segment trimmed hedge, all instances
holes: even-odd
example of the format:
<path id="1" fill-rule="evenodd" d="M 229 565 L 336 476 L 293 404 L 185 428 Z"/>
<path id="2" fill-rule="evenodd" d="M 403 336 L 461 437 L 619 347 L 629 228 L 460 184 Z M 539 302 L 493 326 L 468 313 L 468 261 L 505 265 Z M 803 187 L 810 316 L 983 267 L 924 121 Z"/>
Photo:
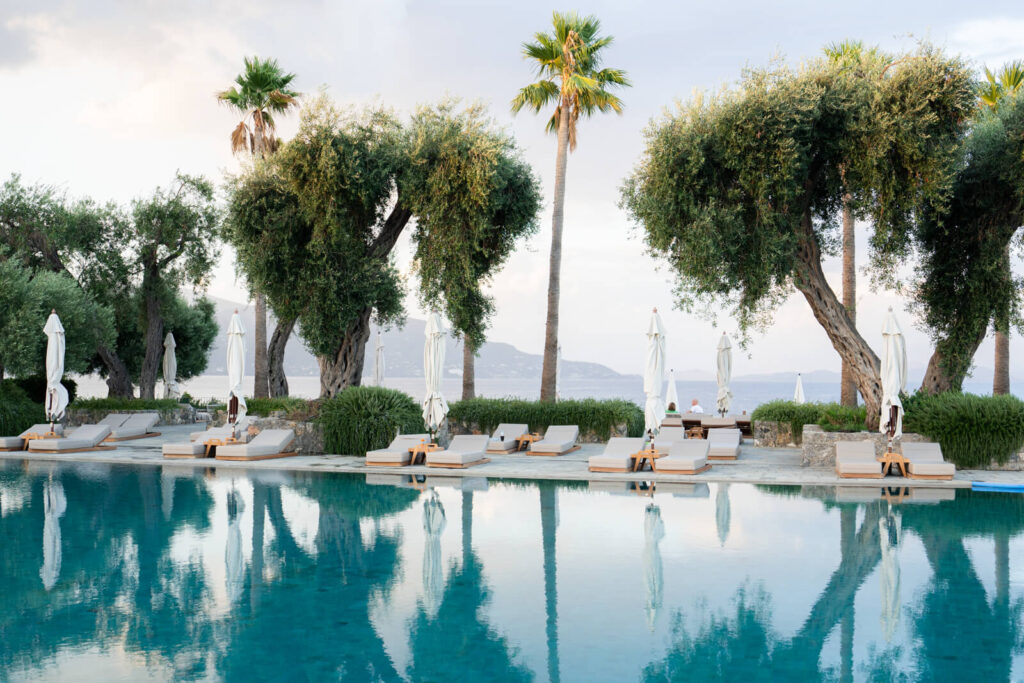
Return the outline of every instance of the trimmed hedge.
<path id="1" fill-rule="evenodd" d="M 751 415 L 751 421 L 771 421 L 789 423 L 795 440 L 801 438 L 804 424 L 817 424 L 827 431 L 866 431 L 865 423 L 866 411 L 862 405 L 855 408 L 843 406 L 837 403 L 808 403 L 800 404 L 786 400 L 774 400 L 757 407 Z"/>
<path id="2" fill-rule="evenodd" d="M 408 395 L 400 391 L 379 387 L 348 387 L 334 398 L 321 401 L 317 420 L 323 431 L 325 452 L 364 456 L 367 451 L 386 447 L 398 433 L 425 433 L 426 429 L 422 417 L 420 406 Z"/>
<path id="3" fill-rule="evenodd" d="M 33 425 L 45 422 L 45 417 L 43 404 L 32 401 L 20 387 L 12 383 L 6 382 L 0 384 L 0 436 L 16 436 Z"/>
<path id="4" fill-rule="evenodd" d="M 44 399 L 46 391 L 47 381 L 45 375 L 33 375 L 30 376 L 4 380 L 5 384 L 10 383 L 21 388 L 30 400 L 42 403 Z M 69 395 L 69 403 L 74 401 L 77 395 L 77 383 L 69 377 L 65 376 L 60 380 L 67 390 Z"/>
<path id="5" fill-rule="evenodd" d="M 177 408 L 180 403 L 177 399 L 94 398 L 76 399 L 69 407 L 73 409 L 121 411 L 126 410 L 165 410 Z"/>
<path id="6" fill-rule="evenodd" d="M 291 397 L 282 397 L 278 398 L 246 398 L 247 415 L 268 416 L 273 412 L 285 412 L 285 419 L 303 421 L 316 417 L 319 412 L 320 402 Z"/>
<path id="7" fill-rule="evenodd" d="M 527 423 L 531 431 L 541 432 L 551 425 L 578 425 L 582 433 L 592 432 L 602 440 L 610 439 L 614 426 L 626 424 L 628 436 L 638 437 L 643 435 L 644 421 L 644 412 L 638 405 L 625 400 L 562 400 L 555 402 L 530 401 L 512 398 L 476 398 L 457 402 L 451 404 L 447 419 L 478 428 L 484 432 L 491 433 L 500 423 Z"/>
<path id="8" fill-rule="evenodd" d="M 985 467 L 993 461 L 1003 465 L 1024 446 L 1024 401 L 1010 395 L 988 396 L 949 392 L 936 395 L 918 394 L 906 397 L 903 402 L 906 413 L 904 420 L 904 431 L 919 433 L 940 444 L 946 460 L 952 462 L 959 468 Z"/>

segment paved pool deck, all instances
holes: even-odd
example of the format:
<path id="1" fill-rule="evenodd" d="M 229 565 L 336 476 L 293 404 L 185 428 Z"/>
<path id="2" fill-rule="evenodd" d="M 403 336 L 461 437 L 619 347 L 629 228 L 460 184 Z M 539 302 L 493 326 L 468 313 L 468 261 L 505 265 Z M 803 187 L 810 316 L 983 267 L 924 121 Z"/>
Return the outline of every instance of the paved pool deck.
<path id="1" fill-rule="evenodd" d="M 1024 471 L 959 470 L 952 481 L 929 481 L 890 476 L 884 479 L 842 479 L 830 468 L 800 466 L 800 449 L 754 447 L 748 440 L 741 445 L 739 460 L 733 461 L 714 461 L 712 469 L 699 475 L 689 476 L 646 471 L 635 473 L 592 473 L 587 470 L 587 458 L 604 450 L 602 444 L 586 444 L 578 451 L 562 456 L 490 455 L 491 462 L 462 470 L 431 468 L 421 465 L 405 467 L 367 467 L 362 457 L 338 455 L 312 455 L 248 462 L 219 461 L 214 459 L 170 459 L 162 457 L 161 448 L 164 443 L 187 441 L 189 433 L 198 429 L 198 425 L 160 426 L 161 436 L 117 443 L 117 450 L 62 454 L 49 454 L 25 452 L 0 452 L 0 458 L 10 460 L 73 462 L 185 467 L 270 471 L 274 470 L 448 476 L 586 481 L 722 482 L 785 485 L 856 486 L 904 486 L 950 488 L 970 488 L 973 481 L 1007 485 L 1024 485 Z"/>

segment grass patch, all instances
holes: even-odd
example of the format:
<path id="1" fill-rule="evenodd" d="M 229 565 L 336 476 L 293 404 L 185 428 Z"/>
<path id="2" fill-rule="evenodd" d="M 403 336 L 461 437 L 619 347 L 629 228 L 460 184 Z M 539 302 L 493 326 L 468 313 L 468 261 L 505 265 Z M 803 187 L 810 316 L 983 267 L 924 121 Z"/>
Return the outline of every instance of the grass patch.
<path id="1" fill-rule="evenodd" d="M 369 450 L 382 448 L 390 443 L 397 433 L 425 433 L 426 429 L 422 417 L 420 406 L 408 395 L 400 391 L 379 387 L 348 387 L 333 398 L 320 401 L 318 421 L 323 431 L 326 452 L 362 456 Z"/>
<path id="2" fill-rule="evenodd" d="M 513 398 L 475 398 L 450 404 L 448 419 L 490 433 L 501 423 L 527 423 L 531 431 L 542 432 L 552 425 L 578 425 L 582 433 L 592 433 L 602 440 L 610 438 L 615 427 L 626 424 L 628 436 L 638 437 L 643 435 L 644 421 L 644 411 L 634 403 L 624 400 L 562 400 L 555 402 L 531 401 Z"/>

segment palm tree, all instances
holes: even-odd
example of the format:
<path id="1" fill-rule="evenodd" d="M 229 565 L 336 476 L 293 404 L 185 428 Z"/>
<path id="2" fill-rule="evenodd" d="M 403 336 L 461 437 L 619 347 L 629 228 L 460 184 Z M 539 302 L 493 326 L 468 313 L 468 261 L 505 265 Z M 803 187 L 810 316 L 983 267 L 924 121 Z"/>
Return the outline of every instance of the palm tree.
<path id="1" fill-rule="evenodd" d="M 526 106 L 535 112 L 554 104 L 554 110 L 546 129 L 557 136 L 557 147 L 552 222 L 552 241 L 550 263 L 545 344 L 540 397 L 542 401 L 554 401 L 556 397 L 556 371 L 558 340 L 560 273 L 567 153 L 575 150 L 577 142 L 577 122 L 580 116 L 590 116 L 597 112 L 622 111 L 623 103 L 609 89 L 630 86 L 624 70 L 601 68 L 602 51 L 614 41 L 611 36 L 599 36 L 600 22 L 595 16 L 582 17 L 574 12 L 561 14 L 556 11 L 553 15 L 553 31 L 549 33 L 536 32 L 533 42 L 523 43 L 523 55 L 535 64 L 539 80 L 522 88 L 512 102 L 512 113 L 517 113 Z"/>
<path id="2" fill-rule="evenodd" d="M 855 246 L 855 221 L 851 207 L 851 195 L 844 192 L 842 204 L 842 253 L 843 257 L 842 276 L 842 303 L 852 322 L 856 324 L 856 269 Z M 874 47 L 866 48 L 861 41 L 845 40 L 829 44 L 822 50 L 829 61 L 847 68 L 856 69 L 859 75 L 867 74 L 871 66 L 885 65 L 891 60 Z M 841 404 L 847 406 L 855 406 L 857 402 L 857 388 L 851 369 L 846 361 L 842 361 L 841 372 Z"/>
<path id="3" fill-rule="evenodd" d="M 231 143 L 233 154 L 244 153 L 262 159 L 277 149 L 278 143 L 274 115 L 287 113 L 296 107 L 299 93 L 288 88 L 296 74 L 283 72 L 275 59 L 263 59 L 256 56 L 244 59 L 244 71 L 235 78 L 236 85 L 217 94 L 218 100 L 241 113 L 242 118 L 231 134 Z M 267 309 L 264 294 L 255 292 L 255 328 L 254 332 L 255 364 L 254 373 L 255 381 L 254 396 L 258 398 L 270 396 L 269 370 L 270 366 L 267 339 Z M 280 351 L 280 361 L 283 362 L 283 342 Z"/>
<path id="4" fill-rule="evenodd" d="M 1001 100 L 1018 95 L 1024 88 L 1024 59 L 1006 63 L 996 74 L 986 67 L 984 71 L 986 80 L 979 86 L 979 95 L 981 106 L 997 109 Z M 1010 394 L 1009 368 L 1009 321 L 1000 319 L 994 321 L 995 335 L 993 394 Z M 1003 266 L 1008 272 L 1010 267 L 1009 246 L 1008 245 Z"/>

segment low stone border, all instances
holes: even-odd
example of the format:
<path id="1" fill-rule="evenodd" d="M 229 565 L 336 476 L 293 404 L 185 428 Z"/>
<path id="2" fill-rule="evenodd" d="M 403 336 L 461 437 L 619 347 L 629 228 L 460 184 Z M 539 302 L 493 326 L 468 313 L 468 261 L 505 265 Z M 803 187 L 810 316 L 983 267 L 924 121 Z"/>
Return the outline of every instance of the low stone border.
<path id="1" fill-rule="evenodd" d="M 85 424 L 95 424 L 111 413 L 149 413 L 156 412 L 160 415 L 157 425 L 177 425 L 194 423 L 196 412 L 194 407 L 188 404 L 178 404 L 176 408 L 153 410 L 155 409 L 124 410 L 70 408 L 66 412 L 64 424 L 69 427 L 73 427 Z"/>
<path id="2" fill-rule="evenodd" d="M 755 447 L 795 447 L 801 445 L 801 437 L 794 437 L 791 423 L 775 421 L 756 421 L 751 424 Z"/>

